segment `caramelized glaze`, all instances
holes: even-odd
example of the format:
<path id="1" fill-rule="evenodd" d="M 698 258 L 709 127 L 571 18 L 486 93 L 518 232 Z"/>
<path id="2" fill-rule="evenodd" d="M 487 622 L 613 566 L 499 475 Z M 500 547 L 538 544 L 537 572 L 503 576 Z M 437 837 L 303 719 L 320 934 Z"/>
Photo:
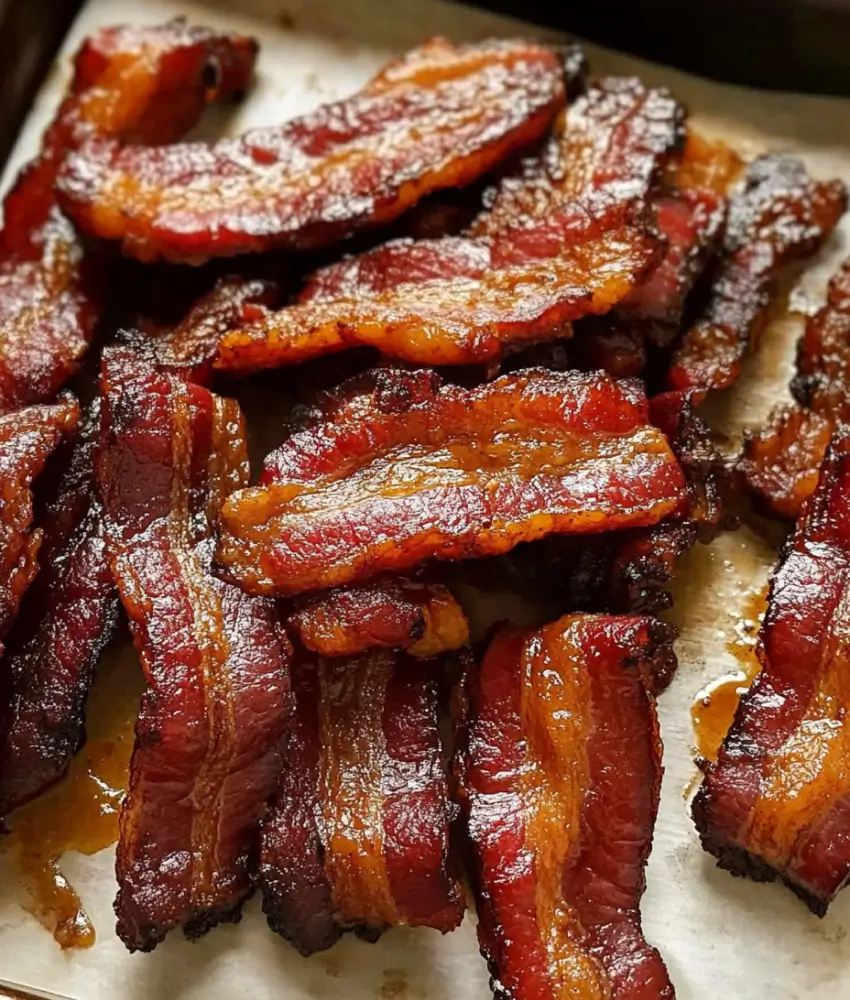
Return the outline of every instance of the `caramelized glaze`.
<path id="1" fill-rule="evenodd" d="M 716 759 L 718 750 L 732 723 L 741 696 L 749 687 L 760 669 L 760 663 L 756 654 L 756 646 L 759 627 L 763 619 L 767 604 L 766 588 L 748 594 L 734 629 L 734 636 L 727 641 L 726 648 L 738 660 L 738 668 L 733 672 L 724 675 L 704 687 L 698 695 L 690 709 L 695 736 L 695 748 L 700 757 L 712 761 Z"/>
<path id="2" fill-rule="evenodd" d="M 62 857 L 69 851 L 92 855 L 116 842 L 118 834 L 118 813 L 126 790 L 134 726 L 142 689 L 141 675 L 131 656 L 107 655 L 89 697 L 87 716 L 88 740 L 60 783 L 44 795 L 16 811 L 10 818 L 11 831 L 2 848 L 13 853 L 30 897 L 32 912 L 63 948 L 89 948 L 95 943 L 95 930 L 76 891 L 62 871 Z"/>

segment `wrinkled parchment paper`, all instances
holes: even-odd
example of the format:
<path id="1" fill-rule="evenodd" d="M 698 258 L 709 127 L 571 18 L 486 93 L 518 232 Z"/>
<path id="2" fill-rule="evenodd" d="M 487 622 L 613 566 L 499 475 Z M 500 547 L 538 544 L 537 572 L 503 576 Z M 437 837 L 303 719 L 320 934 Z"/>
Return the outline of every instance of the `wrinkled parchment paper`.
<path id="1" fill-rule="evenodd" d="M 694 780 L 690 707 L 698 691 L 709 681 L 737 667 L 727 648 L 750 591 L 762 588 L 774 559 L 773 549 L 744 528 L 694 552 L 682 569 L 673 618 L 682 628 L 678 675 L 660 702 L 666 772 L 644 907 L 646 935 L 663 952 L 680 1000 L 835 1000 L 850 996 L 850 891 L 840 898 L 824 921 L 816 919 L 785 888 L 733 879 L 702 852 L 688 814 L 686 795 Z M 69 854 L 63 863 L 99 933 L 92 950 L 64 953 L 19 903 L 23 896 L 13 869 L 0 867 L 0 980 L 76 1000 L 223 1000 L 244 996 L 259 1000 L 487 1000 L 487 974 L 476 947 L 473 918 L 445 938 L 432 931 L 391 931 L 375 946 L 347 938 L 328 953 L 305 960 L 266 928 L 257 899 L 250 901 L 240 925 L 218 928 L 194 945 L 175 932 L 151 955 L 128 955 L 112 932 L 113 850 L 90 857 Z M 204 127 L 211 134 L 273 123 L 354 91 L 390 56 L 438 32 L 462 42 L 497 34 L 547 34 L 477 10 L 426 0 L 247 0 L 239 3 L 89 0 L 37 101 L 6 174 L 5 183 L 33 151 L 69 76 L 67 57 L 93 27 L 115 22 L 153 23 L 180 13 L 194 21 L 255 33 L 263 43 L 257 86 L 242 107 Z M 651 84 L 666 83 L 693 111 L 693 123 L 706 135 L 725 139 L 747 154 L 775 148 L 799 151 L 815 175 L 850 177 L 850 101 L 766 93 L 711 83 L 588 45 L 595 73 L 638 73 Z M 759 352 L 734 390 L 707 406 L 714 424 L 730 435 L 760 420 L 775 401 L 784 399 L 802 318 L 784 313 L 770 326 Z M 803 274 L 800 286 L 815 300 L 822 296 L 827 276 L 850 250 L 850 222 Z"/>

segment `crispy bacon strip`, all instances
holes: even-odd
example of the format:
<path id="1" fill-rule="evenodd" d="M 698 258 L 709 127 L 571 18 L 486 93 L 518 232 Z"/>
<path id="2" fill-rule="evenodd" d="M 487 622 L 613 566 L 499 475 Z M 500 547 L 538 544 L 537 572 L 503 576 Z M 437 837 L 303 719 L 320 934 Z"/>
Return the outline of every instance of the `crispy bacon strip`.
<path id="1" fill-rule="evenodd" d="M 802 162 L 785 154 L 762 155 L 749 166 L 742 189 L 731 198 L 723 255 L 707 303 L 674 352 L 667 382 L 671 388 L 726 389 L 739 377 L 741 363 L 749 344 L 755 343 L 767 316 L 775 279 L 780 269 L 791 261 L 812 254 L 831 233 L 847 205 L 845 184 L 838 180 L 823 182 L 811 180 Z"/>
<path id="2" fill-rule="evenodd" d="M 260 857 L 263 906 L 271 928 L 285 936 L 304 956 L 329 947 L 347 927 L 371 937 L 392 925 L 427 926 L 446 932 L 455 929 L 463 918 L 464 902 L 449 853 L 449 827 L 452 814 L 438 728 L 436 664 L 407 659 L 402 654 L 376 652 L 358 659 L 315 660 L 297 656 L 292 671 L 297 706 L 295 723 L 289 731 L 276 804 L 263 826 Z"/>
<path id="3" fill-rule="evenodd" d="M 825 306 L 808 320 L 803 337 L 798 347 L 797 373 L 790 386 L 797 402 L 774 410 L 763 429 L 745 436 L 744 452 L 737 466 L 748 486 L 772 512 L 784 517 L 796 517 L 803 503 L 816 489 L 819 470 L 836 424 L 850 421 L 850 262 L 849 258 L 831 279 Z"/>
<path id="4" fill-rule="evenodd" d="M 463 610 L 444 584 L 414 576 L 386 576 L 359 584 L 306 594 L 296 600 L 286 623 L 296 631 L 305 648 L 325 656 L 351 656 L 376 648 L 401 648 L 418 658 L 428 658 L 465 646 L 469 639 L 469 626 Z"/>
<path id="5" fill-rule="evenodd" d="M 62 776 L 84 739 L 84 706 L 99 655 L 112 636 L 119 602 L 104 546 L 102 511 L 95 489 L 93 462 L 99 424 L 99 407 L 95 404 L 75 436 L 65 442 L 58 480 L 38 520 L 44 537 L 38 554 L 40 569 L 23 602 L 0 667 L 0 685 L 5 690 L 0 717 L 0 818 L 40 793 Z"/>
<path id="6" fill-rule="evenodd" d="M 551 337 L 580 316 L 605 313 L 625 297 L 657 257 L 658 243 L 631 217 L 679 137 L 682 110 L 664 91 L 648 91 L 637 80 L 613 78 L 601 81 L 567 110 L 543 156 L 526 164 L 519 176 L 505 179 L 467 237 L 394 241 L 370 253 L 329 267 L 312 276 L 296 305 L 267 316 L 223 338 L 217 366 L 241 372 L 289 364 L 361 344 L 373 345 L 388 355 L 423 364 L 483 363 L 498 358 L 511 343 Z"/>
<path id="7" fill-rule="evenodd" d="M 89 233 L 121 241 L 124 252 L 147 261 L 158 257 L 196 263 L 210 257 L 260 251 L 276 247 L 302 248 L 333 244 L 358 228 L 390 222 L 431 191 L 468 184 L 497 165 L 505 156 L 542 136 L 565 99 L 563 68 L 555 50 L 523 41 L 490 41 L 460 48 L 438 37 L 390 64 L 359 93 L 278 127 L 261 129 L 210 146 L 199 143 L 173 146 L 168 149 L 122 148 L 114 142 L 91 142 L 68 160 L 59 182 L 62 206 Z"/>
<path id="8" fill-rule="evenodd" d="M 32 406 L 17 412 L 0 416 L 0 654 L 3 649 L 3 640 L 17 613 L 21 598 L 38 570 L 37 556 L 42 540 L 42 529 L 33 528 L 33 499 L 31 489 L 34 480 L 42 471 L 48 458 L 64 435 L 73 431 L 79 418 L 79 405 L 70 397 L 65 397 L 55 404 Z"/>
<path id="9" fill-rule="evenodd" d="M 239 405 L 145 364 L 124 348 L 108 350 L 103 364 L 104 444 L 96 465 L 104 505 L 108 555 L 149 686 L 142 704 L 131 765 L 129 793 L 122 808 L 117 859 L 117 932 L 130 950 L 152 950 L 170 928 L 182 925 L 188 937 L 196 937 L 221 920 L 235 920 L 252 886 L 252 845 L 280 769 L 282 740 L 291 712 L 287 643 L 273 606 L 219 580 L 211 573 L 212 519 L 224 496 L 247 482 L 248 466 Z"/>
<path id="10" fill-rule="evenodd" d="M 663 435 L 648 424 L 639 389 L 622 387 L 607 376 L 530 370 L 471 389 L 443 383 L 433 372 L 386 370 L 374 372 L 372 388 L 357 394 L 326 420 L 296 434 L 267 458 L 260 485 L 232 495 L 223 506 L 218 560 L 227 576 L 251 592 L 289 594 L 343 584 L 434 559 L 458 559 L 505 552 L 518 543 L 556 532 L 587 533 L 655 523 L 687 501 L 684 477 Z"/>
<path id="11" fill-rule="evenodd" d="M 798 524 L 771 582 L 768 607 L 759 639 L 758 653 L 763 669 L 743 698 L 716 761 L 707 765 L 703 785 L 694 802 L 693 814 L 705 849 L 716 856 L 721 867 L 765 882 L 779 876 L 820 916 L 850 876 L 850 787 L 847 764 L 849 749 L 847 716 L 850 700 L 848 661 L 848 582 L 850 578 L 850 534 L 847 512 L 850 507 L 850 440 L 844 434 L 833 441 L 822 467 L 818 487 L 803 506 Z"/>
<path id="12" fill-rule="evenodd" d="M 467 683 L 470 706 L 468 746 L 459 763 L 461 796 L 472 853 L 472 876 L 477 900 L 479 943 L 491 969 L 493 993 L 516 1000 L 560 1000 L 568 995 L 596 1000 L 672 1000 L 674 992 L 661 956 L 643 938 L 639 908 L 660 793 L 661 745 L 653 700 L 641 677 L 672 642 L 665 626 L 651 618 L 578 615 L 565 617 L 531 634 L 507 629 L 497 635 Z"/>
<path id="13" fill-rule="evenodd" d="M 76 233 L 57 207 L 53 185 L 67 153 L 91 136 L 114 136 L 116 142 L 169 143 L 193 126 L 206 103 L 243 91 L 250 77 L 256 53 L 256 42 L 241 36 L 222 36 L 202 28 L 189 28 L 180 20 L 155 28 L 105 28 L 86 41 L 78 52 L 70 91 L 44 137 L 39 157 L 23 171 L 3 204 L 4 225 L 0 237 L 0 412 L 52 396 L 72 373 L 91 340 L 101 309 L 103 294 L 103 262 L 86 253 Z"/>

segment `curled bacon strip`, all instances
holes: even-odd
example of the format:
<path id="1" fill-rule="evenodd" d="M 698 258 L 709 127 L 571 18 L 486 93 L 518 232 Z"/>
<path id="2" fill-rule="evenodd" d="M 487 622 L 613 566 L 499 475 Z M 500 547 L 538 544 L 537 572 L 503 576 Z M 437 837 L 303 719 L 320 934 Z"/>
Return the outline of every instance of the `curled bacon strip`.
<path id="1" fill-rule="evenodd" d="M 812 181 L 801 161 L 783 154 L 762 156 L 749 166 L 742 189 L 731 198 L 723 255 L 706 305 L 676 348 L 668 375 L 670 388 L 724 389 L 736 382 L 747 347 L 755 342 L 766 319 L 774 281 L 780 269 L 790 261 L 812 254 L 829 236 L 846 208 L 847 196 L 844 184 L 837 180 L 826 182 Z"/>
<path id="2" fill-rule="evenodd" d="M 552 532 L 589 533 L 655 523 L 687 501 L 684 477 L 663 435 L 647 422 L 641 393 L 600 374 L 591 376 L 530 370 L 471 389 L 445 384 L 429 371 L 405 372 L 387 369 L 374 374 L 372 386 L 341 405 L 331 417 L 293 436 L 267 458 L 260 486 L 231 495 L 222 510 L 219 562 L 228 577 L 253 592 L 289 594 L 338 585 L 415 565 L 431 558 L 454 559 L 496 554 Z"/>
<path id="3" fill-rule="evenodd" d="M 847 717 L 850 701 L 848 686 L 848 584 L 850 577 L 850 440 L 844 435 L 833 441 L 822 467 L 817 491 L 803 504 L 798 524 L 772 580 L 758 647 L 762 670 L 740 704 L 732 726 L 721 747 L 716 761 L 706 765 L 704 783 L 693 804 L 693 814 L 705 849 L 717 857 L 719 866 L 761 881 L 781 877 L 820 916 L 850 876 L 850 791 L 847 762 L 850 751 Z"/>
<path id="4" fill-rule="evenodd" d="M 387 576 L 355 585 L 308 593 L 296 599 L 294 608 L 287 618 L 287 624 L 296 631 L 305 648 L 325 656 L 351 656 L 376 648 L 401 648 L 418 658 L 428 658 L 465 646 L 469 638 L 469 626 L 462 609 L 444 584 L 411 576 Z"/>
<path id="5" fill-rule="evenodd" d="M 664 91 L 646 90 L 638 80 L 613 78 L 600 81 L 568 109 L 541 157 L 527 162 L 518 176 L 506 178 L 466 237 L 393 242 L 360 257 L 334 265 L 312 276 L 298 303 L 233 332 L 223 340 L 217 366 L 239 371 L 289 364 L 363 343 L 390 355 L 426 365 L 478 363 L 498 359 L 511 343 L 551 337 L 580 316 L 605 313 L 626 297 L 657 256 L 658 247 L 637 218 L 636 208 L 679 137 L 682 110 Z"/>
<path id="6" fill-rule="evenodd" d="M 84 739 L 84 707 L 98 657 L 112 635 L 119 602 L 104 546 L 102 512 L 95 490 L 93 462 L 100 408 L 95 404 L 75 436 L 66 441 L 61 459 L 62 472 L 39 519 L 44 538 L 38 553 L 39 573 L 26 595 L 0 667 L 0 680 L 5 692 L 0 717 L 0 817 L 39 794 L 61 776 Z"/>
<path id="7" fill-rule="evenodd" d="M 79 407 L 70 396 L 52 405 L 36 405 L 10 414 L 0 415 L 0 653 L 3 649 L 2 641 L 16 616 L 21 598 L 37 572 L 37 554 L 42 541 L 42 529 L 32 529 L 33 515 L 32 483 L 43 470 L 48 458 L 65 434 L 73 431 L 79 418 Z"/>
<path id="8" fill-rule="evenodd" d="M 358 659 L 314 660 L 297 656 L 292 668 L 297 717 L 288 735 L 276 805 L 263 825 L 261 852 L 262 905 L 271 925 L 305 955 L 330 947 L 344 930 L 351 927 L 370 937 L 391 925 L 428 926 L 447 933 L 462 921 L 465 903 L 449 857 L 449 827 L 452 815 L 438 729 L 436 664 L 406 659 L 400 654 L 379 652 Z"/>
<path id="9" fill-rule="evenodd" d="M 260 129 L 210 146 L 196 143 L 162 149 L 122 148 L 114 142 L 91 142 L 68 160 L 59 182 L 63 208 L 87 231 L 106 238 L 122 240 L 123 251 L 139 258 L 197 262 L 209 257 L 260 251 L 282 246 L 299 248 L 333 244 L 359 227 L 390 222 L 432 190 L 468 184 L 498 164 L 506 155 L 541 136 L 565 100 L 562 66 L 554 50 L 521 41 L 492 41 L 460 48 L 439 37 L 390 64 L 358 94 L 275 128 Z"/>
<path id="10" fill-rule="evenodd" d="M 180 20 L 155 28 L 106 28 L 87 40 L 77 54 L 71 89 L 44 137 L 39 157 L 23 171 L 3 204 L 4 225 L 0 237 L 0 412 L 52 396 L 74 370 L 89 343 L 101 311 L 103 263 L 86 254 L 76 232 L 57 207 L 53 184 L 67 153 L 93 134 L 114 136 L 116 142 L 170 142 L 195 124 L 205 104 L 244 89 L 252 72 L 257 44 L 242 36 L 221 36 L 202 28 L 189 28 Z"/>
<path id="11" fill-rule="evenodd" d="M 252 885 L 252 850 L 258 823 L 277 782 L 283 737 L 291 712 L 287 644 L 272 603 L 248 596 L 211 573 L 212 519 L 224 496 L 247 481 L 248 467 L 239 405 L 146 365 L 125 349 L 113 348 L 105 356 L 102 377 L 105 440 L 96 467 L 104 505 L 108 555 L 149 686 L 142 703 L 131 765 L 129 793 L 122 808 L 117 859 L 119 893 L 116 906 L 118 934 L 130 950 L 151 950 L 171 927 L 182 926 L 189 937 L 197 936 L 219 921 L 235 919 Z"/>
<path id="12" fill-rule="evenodd" d="M 774 411 L 761 431 L 746 435 L 743 454 L 737 466 L 749 487 L 776 515 L 795 518 L 803 503 L 816 489 L 819 471 L 835 426 L 850 419 L 850 259 L 831 278 L 825 306 L 808 320 L 803 337 L 798 347 L 797 374 L 790 385 L 797 402 Z"/>
<path id="13" fill-rule="evenodd" d="M 654 658 L 672 642 L 664 624 L 648 618 L 571 615 L 530 634 L 507 629 L 498 634 L 469 678 L 468 745 L 459 763 L 461 795 L 472 852 L 472 876 L 477 900 L 479 943 L 491 969 L 494 994 L 517 1000 L 558 1000 L 568 995 L 597 1000 L 673 1000 L 673 988 L 660 955 L 643 938 L 639 908 L 660 793 L 661 746 L 653 699 L 646 691 L 642 674 L 652 672 Z"/>

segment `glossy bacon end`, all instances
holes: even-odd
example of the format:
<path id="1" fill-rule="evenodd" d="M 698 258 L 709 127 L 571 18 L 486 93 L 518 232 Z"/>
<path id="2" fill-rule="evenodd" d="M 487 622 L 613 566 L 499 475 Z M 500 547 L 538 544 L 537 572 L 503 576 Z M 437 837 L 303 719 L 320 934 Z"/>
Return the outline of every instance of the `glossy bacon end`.
<path id="1" fill-rule="evenodd" d="M 46 461 L 64 435 L 73 431 L 79 418 L 79 408 L 73 398 L 67 397 L 52 405 L 38 405 L 0 416 L 0 652 L 3 648 L 2 641 L 15 618 L 22 596 L 38 570 L 37 555 L 42 538 L 41 529 L 32 530 L 33 514 L 32 483 L 44 468 Z"/>
<path id="2" fill-rule="evenodd" d="M 554 50 L 523 42 L 490 42 L 459 48 L 437 38 L 390 65 L 361 92 L 276 128 L 262 129 L 209 146 L 197 143 L 157 150 L 145 147 L 123 148 L 112 142 L 92 142 L 68 160 L 58 183 L 63 207 L 87 233 L 121 241 L 125 252 L 147 261 L 158 257 L 196 263 L 210 257 L 260 251 L 276 247 L 304 248 L 334 243 L 361 226 L 390 222 L 432 190 L 466 185 L 487 172 L 511 152 L 541 136 L 564 101 L 563 68 Z"/>
<path id="3" fill-rule="evenodd" d="M 850 877 L 850 801 L 847 778 L 850 737 L 847 718 L 850 707 L 850 646 L 848 642 L 848 587 L 850 579 L 850 440 L 844 435 L 833 441 L 822 467 L 816 491 L 803 505 L 798 524 L 772 580 L 758 650 L 763 669 L 741 701 L 735 719 L 714 763 L 707 764 L 704 783 L 694 802 L 693 814 L 705 849 L 716 856 L 721 867 L 762 880 L 782 877 L 820 916 Z"/>
<path id="4" fill-rule="evenodd" d="M 470 716 L 466 747 L 459 764 L 461 795 L 472 852 L 472 877 L 477 900 L 479 943 L 491 969 L 494 994 L 514 1000 L 556 1000 L 573 995 L 593 1000 L 672 1000 L 674 993 L 661 957 L 643 938 L 639 907 L 660 793 L 661 746 L 653 699 L 647 692 L 642 674 L 652 674 L 656 655 L 666 659 L 671 638 L 662 624 L 649 618 L 574 615 L 530 633 L 507 630 L 498 634 L 468 680 Z"/>
<path id="5" fill-rule="evenodd" d="M 847 206 L 847 192 L 842 181 L 812 181 L 800 160 L 780 154 L 760 157 L 749 166 L 742 189 L 731 197 L 723 255 L 708 301 L 697 320 L 686 332 L 674 354 L 667 381 L 671 388 L 725 389 L 739 377 L 741 363 L 749 345 L 755 341 L 766 318 L 774 280 L 783 265 L 814 252 L 828 238 Z"/>
<path id="6" fill-rule="evenodd" d="M 374 648 L 400 648 L 419 658 L 428 658 L 465 646 L 469 638 L 469 626 L 462 609 L 445 585 L 413 577 L 387 576 L 359 584 L 306 594 L 296 600 L 287 622 L 307 649 L 325 656 L 355 655 Z"/>
<path id="7" fill-rule="evenodd" d="M 279 773 L 283 737 L 291 714 L 287 643 L 273 603 L 247 595 L 212 575 L 212 520 L 225 495 L 247 482 L 248 468 L 241 414 L 235 401 L 216 397 L 204 388 L 152 368 L 124 349 L 112 348 L 105 355 L 101 383 L 104 402 L 104 443 L 96 465 L 104 506 L 109 559 L 148 682 L 136 729 L 128 795 L 122 807 L 117 855 L 117 932 L 130 950 L 151 950 L 171 927 L 180 926 L 193 938 L 220 921 L 238 919 L 240 905 L 251 891 L 256 835 Z"/>
<path id="8" fill-rule="evenodd" d="M 372 382 L 325 420 L 293 436 L 268 457 L 260 485 L 231 496 L 223 506 L 218 561 L 228 577 L 252 592 L 288 594 L 343 584 L 415 565 L 432 558 L 455 559 L 497 554 L 552 532 L 590 533 L 656 523 L 686 500 L 685 480 L 664 436 L 647 422 L 644 401 L 607 376 L 527 370 L 470 390 L 445 384 L 431 371 L 406 372 L 388 369 L 375 372 Z"/>
<path id="9" fill-rule="evenodd" d="M 447 933 L 461 923 L 465 904 L 449 857 L 449 827 L 452 815 L 438 729 L 436 664 L 406 659 L 400 654 L 379 652 L 357 659 L 297 659 L 292 673 L 297 705 L 296 720 L 288 735 L 276 805 L 264 824 L 261 845 L 261 880 L 264 910 L 271 925 L 305 955 L 330 947 L 344 929 L 353 928 L 370 937 L 391 925 L 428 926 Z"/>
<path id="10" fill-rule="evenodd" d="M 50 498 L 38 517 L 43 539 L 38 555 L 39 573 L 26 594 L 0 666 L 0 687 L 6 692 L 0 712 L 0 818 L 41 793 L 62 776 L 84 739 L 84 707 L 98 658 L 111 636 L 117 616 L 118 598 L 105 550 L 102 511 L 95 490 L 93 462 L 99 424 L 99 408 L 95 405 L 76 434 L 64 442 L 58 460 L 61 471 L 50 485 Z"/>
<path id="11" fill-rule="evenodd" d="M 807 321 L 804 334 L 798 346 L 797 373 L 790 386 L 797 402 L 772 413 L 765 428 L 745 438 L 744 451 L 738 466 L 749 488 L 773 513 L 790 518 L 796 517 L 805 499 L 812 494 L 817 484 L 819 469 L 825 455 L 834 427 L 850 419 L 850 259 L 830 280 L 825 306 Z"/>

